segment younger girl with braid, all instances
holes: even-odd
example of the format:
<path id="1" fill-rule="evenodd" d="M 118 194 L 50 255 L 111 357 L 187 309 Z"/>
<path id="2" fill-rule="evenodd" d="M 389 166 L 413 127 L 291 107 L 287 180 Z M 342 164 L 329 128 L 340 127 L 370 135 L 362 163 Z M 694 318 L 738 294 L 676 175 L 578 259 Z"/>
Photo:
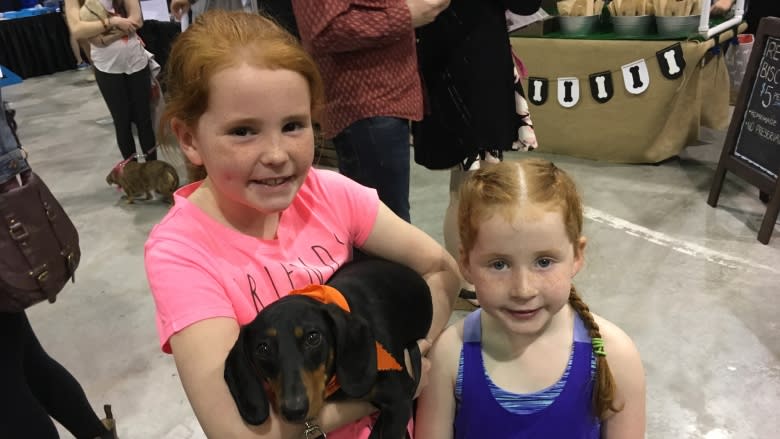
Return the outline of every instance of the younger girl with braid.
<path id="1" fill-rule="evenodd" d="M 460 265 L 464 278 L 475 285 L 481 307 L 444 331 L 428 354 L 432 364 L 429 383 L 418 400 L 416 437 L 431 438 L 511 438 L 624 439 L 645 438 L 645 381 L 641 359 L 631 339 L 617 326 L 590 312 L 571 282 L 584 263 L 583 207 L 573 181 L 565 172 L 546 160 L 529 159 L 518 162 L 506 162 L 476 171 L 461 188 L 459 213 Z"/>

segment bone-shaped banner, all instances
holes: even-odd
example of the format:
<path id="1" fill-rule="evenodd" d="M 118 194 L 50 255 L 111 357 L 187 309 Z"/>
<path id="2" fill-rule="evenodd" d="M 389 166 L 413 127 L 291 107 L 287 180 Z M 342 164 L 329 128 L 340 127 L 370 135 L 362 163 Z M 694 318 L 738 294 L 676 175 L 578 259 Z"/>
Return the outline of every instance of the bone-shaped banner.
<path id="1" fill-rule="evenodd" d="M 686 65 L 681 44 L 677 43 L 662 50 L 657 52 L 656 55 L 662 74 L 668 79 L 676 79 L 682 75 Z"/>
<path id="2" fill-rule="evenodd" d="M 565 77 L 557 79 L 557 91 L 558 101 L 560 105 L 566 108 L 570 108 L 574 106 L 579 102 L 580 96 L 580 92 L 579 79 L 575 77 Z"/>
<path id="3" fill-rule="evenodd" d="M 629 93 L 637 95 L 646 91 L 650 84 L 650 76 L 646 60 L 653 57 L 649 57 L 621 66 L 624 85 Z M 686 65 L 681 44 L 676 43 L 656 53 L 656 58 L 663 76 L 671 80 L 678 79 L 684 72 Z M 612 75 L 615 71 L 608 70 L 589 75 L 588 81 L 593 99 L 600 103 L 605 103 L 611 100 L 615 93 Z M 580 79 L 576 77 L 558 77 L 557 82 L 557 95 L 559 104 L 566 108 L 571 108 L 579 102 L 580 96 Z M 549 92 L 549 79 L 541 77 L 528 77 L 529 97 L 528 101 L 536 105 L 543 105 L 547 100 Z"/>
<path id="4" fill-rule="evenodd" d="M 547 99 L 548 95 L 548 86 L 549 82 L 547 78 L 532 77 L 528 77 L 529 91 L 529 101 L 536 105 L 541 105 L 545 103 Z"/>
<path id="5" fill-rule="evenodd" d="M 633 94 L 641 94 L 648 89 L 650 82 L 650 78 L 646 63 L 644 59 L 642 59 L 622 66 L 624 84 L 627 91 Z"/>
<path id="6" fill-rule="evenodd" d="M 604 72 L 595 73 L 589 76 L 589 82 L 593 99 L 600 103 L 607 103 L 614 95 L 614 90 L 612 76 L 612 74 L 609 70 Z"/>

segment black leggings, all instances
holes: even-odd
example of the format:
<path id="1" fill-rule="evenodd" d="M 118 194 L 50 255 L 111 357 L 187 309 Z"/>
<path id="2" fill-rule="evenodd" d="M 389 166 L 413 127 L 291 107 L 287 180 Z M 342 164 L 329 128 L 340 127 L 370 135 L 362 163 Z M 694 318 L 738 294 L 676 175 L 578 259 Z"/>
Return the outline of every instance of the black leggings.
<path id="1" fill-rule="evenodd" d="M 141 71 L 130 74 L 121 74 L 105 73 L 95 69 L 96 82 L 109 110 L 112 117 L 116 133 L 117 144 L 124 159 L 130 158 L 137 152 L 131 127 L 131 123 L 135 124 L 142 150 L 145 154 L 153 148 L 156 143 L 151 114 L 151 81 L 150 70 L 148 66 Z M 147 160 L 156 160 L 156 151 L 147 156 Z"/>
<path id="2" fill-rule="evenodd" d="M 68 371 L 45 352 L 33 332 L 25 313 L 0 313 L 0 438 L 16 439 L 29 438 L 43 439 L 58 438 L 59 436 L 50 416 L 54 418 L 78 439 L 91 439 L 103 437 L 111 437 L 90 405 L 82 388 L 76 380 Z"/>

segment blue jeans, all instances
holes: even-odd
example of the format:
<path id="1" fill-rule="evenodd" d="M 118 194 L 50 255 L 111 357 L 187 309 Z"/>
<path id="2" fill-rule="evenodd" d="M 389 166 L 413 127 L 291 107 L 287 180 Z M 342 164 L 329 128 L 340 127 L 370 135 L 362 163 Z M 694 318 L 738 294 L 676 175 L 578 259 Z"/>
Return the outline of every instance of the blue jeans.
<path id="1" fill-rule="evenodd" d="M 30 169 L 28 164 L 8 124 L 2 102 L 2 95 L 0 92 L 0 185 L 22 172 Z"/>
<path id="2" fill-rule="evenodd" d="M 363 119 L 355 122 L 336 136 L 333 140 L 338 156 L 340 173 L 365 186 L 377 189 L 380 200 L 402 219 L 410 222 L 409 188 L 410 180 L 410 165 L 409 122 L 404 119 L 383 116 Z"/>

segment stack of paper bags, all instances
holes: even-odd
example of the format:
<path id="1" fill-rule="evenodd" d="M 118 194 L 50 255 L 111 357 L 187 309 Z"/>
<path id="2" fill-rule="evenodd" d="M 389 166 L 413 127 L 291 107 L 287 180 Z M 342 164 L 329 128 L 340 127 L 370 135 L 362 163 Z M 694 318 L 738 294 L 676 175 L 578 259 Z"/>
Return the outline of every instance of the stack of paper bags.
<path id="1" fill-rule="evenodd" d="M 655 15 L 654 0 L 613 0 L 608 6 L 608 10 L 612 16 L 636 16 Z"/>
<path id="2" fill-rule="evenodd" d="M 557 2 L 557 8 L 560 16 L 585 16 L 600 15 L 604 5 L 604 0 L 562 0 Z"/>
<path id="3" fill-rule="evenodd" d="M 701 0 L 654 0 L 655 4 L 655 15 L 660 16 L 682 16 L 699 15 L 701 11 Z"/>

